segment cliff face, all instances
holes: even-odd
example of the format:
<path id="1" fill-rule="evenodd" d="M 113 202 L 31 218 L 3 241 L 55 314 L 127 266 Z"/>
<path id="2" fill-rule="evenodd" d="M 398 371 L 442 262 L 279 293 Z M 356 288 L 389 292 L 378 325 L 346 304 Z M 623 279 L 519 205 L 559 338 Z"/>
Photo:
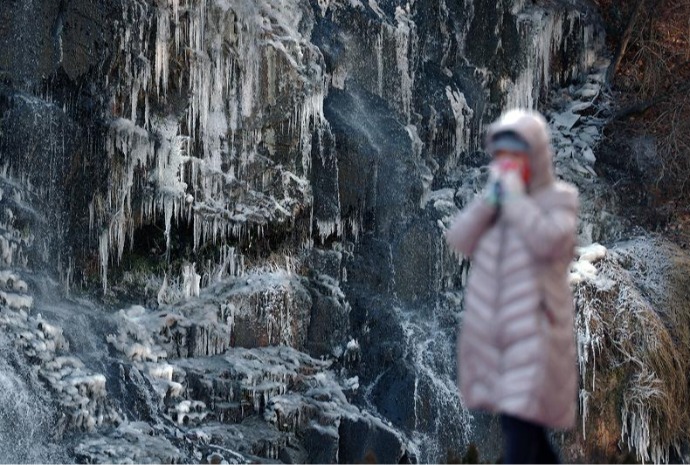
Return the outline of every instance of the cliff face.
<path id="1" fill-rule="evenodd" d="M 30 182 L 51 216 L 51 254 L 41 257 L 78 285 L 93 278 L 93 257 L 98 253 L 100 280 L 107 291 L 109 269 L 122 261 L 126 244 L 135 249 L 152 246 L 169 261 L 180 258 L 201 262 L 205 244 L 230 244 L 246 255 L 250 236 L 267 239 L 258 254 L 286 239 L 288 248 L 374 234 L 389 242 L 397 230 L 395 223 L 417 217 L 426 193 L 448 182 L 448 174 L 468 162 L 478 162 L 482 126 L 508 105 L 534 106 L 550 85 L 574 78 L 594 62 L 597 46 L 592 40 L 594 25 L 582 23 L 583 10 L 553 4 L 546 9 L 507 2 L 426 3 L 416 2 L 247 2 L 48 2 L 11 2 L 2 9 L 3 155 L 10 174 Z M 149 235 L 150 224 L 164 228 L 163 243 L 142 245 L 137 233 Z"/>
<path id="2" fill-rule="evenodd" d="M 52 398 L 47 418 L 55 418 L 66 456 L 91 461 L 231 461 L 278 459 L 284 461 L 440 461 L 455 457 L 474 441 L 485 451 L 497 450 L 496 426 L 490 418 L 470 416 L 455 390 L 455 326 L 467 264 L 450 255 L 441 236 L 450 218 L 481 185 L 485 156 L 481 150 L 482 128 L 508 106 L 544 103 L 551 91 L 585 78 L 603 51 L 595 12 L 584 2 L 333 0 L 176 0 L 60 1 L 7 1 L 0 9 L 0 152 L 2 163 L 2 243 L 7 344 L 3 352 L 33 359 L 35 383 L 20 389 Z M 622 230 L 605 210 L 615 210 L 602 184 L 592 181 L 591 158 L 563 153 L 561 175 L 577 180 L 587 192 L 582 237 L 588 242 L 614 237 Z M 555 108 L 552 117 L 564 149 L 576 141 L 594 146 L 598 128 L 588 136 L 571 116 L 589 112 L 585 102 L 598 97 L 579 83 L 580 108 Z M 103 294 L 97 305 L 67 295 L 70 291 Z"/>

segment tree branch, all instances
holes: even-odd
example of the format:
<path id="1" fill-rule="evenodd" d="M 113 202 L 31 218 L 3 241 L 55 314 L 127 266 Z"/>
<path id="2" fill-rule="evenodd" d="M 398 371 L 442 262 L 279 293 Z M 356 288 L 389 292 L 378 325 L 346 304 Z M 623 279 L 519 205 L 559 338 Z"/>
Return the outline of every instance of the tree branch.
<path id="1" fill-rule="evenodd" d="M 607 73 L 607 85 L 611 84 L 617 72 L 628 45 L 632 36 L 633 29 L 642 10 L 645 0 L 638 0 L 638 1 L 627 25 L 621 40 L 618 46 L 612 62 Z"/>
<path id="2" fill-rule="evenodd" d="M 652 107 L 668 100 L 679 94 L 690 92 L 690 80 L 673 89 L 671 89 L 663 93 L 657 95 L 650 99 L 636 103 L 620 110 L 611 117 L 612 121 L 623 120 L 629 118 L 630 116 L 643 113 Z"/>

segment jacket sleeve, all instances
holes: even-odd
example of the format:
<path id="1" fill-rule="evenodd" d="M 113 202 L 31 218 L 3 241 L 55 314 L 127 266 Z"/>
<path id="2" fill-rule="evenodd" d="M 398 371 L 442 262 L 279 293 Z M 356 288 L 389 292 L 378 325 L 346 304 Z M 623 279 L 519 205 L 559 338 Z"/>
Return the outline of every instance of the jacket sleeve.
<path id="1" fill-rule="evenodd" d="M 538 258 L 554 258 L 569 252 L 574 243 L 577 231 L 577 218 L 578 202 L 576 190 L 569 190 L 558 194 L 561 200 L 545 208 L 541 207 L 529 196 L 525 195 L 513 200 L 504 210 L 504 214 L 508 222 L 515 226 L 523 238 L 531 252 Z"/>
<path id="2" fill-rule="evenodd" d="M 445 234 L 446 240 L 452 248 L 466 256 L 472 255 L 482 235 L 488 228 L 491 224 L 496 212 L 496 207 L 490 204 L 479 194 L 468 206 L 458 213 L 450 228 Z"/>

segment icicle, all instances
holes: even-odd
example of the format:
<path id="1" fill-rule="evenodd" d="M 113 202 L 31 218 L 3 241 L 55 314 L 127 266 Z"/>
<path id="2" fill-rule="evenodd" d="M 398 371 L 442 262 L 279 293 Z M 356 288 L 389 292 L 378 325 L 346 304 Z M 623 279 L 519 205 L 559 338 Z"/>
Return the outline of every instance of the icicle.
<path id="1" fill-rule="evenodd" d="M 173 213 L 173 200 L 169 198 L 165 198 L 164 203 L 164 213 L 165 227 L 166 249 L 166 253 L 169 254 L 171 247 L 171 229 Z"/>
<path id="2" fill-rule="evenodd" d="M 157 10 L 157 27 L 155 49 L 155 83 L 157 95 L 163 94 L 165 96 L 167 92 L 169 68 L 169 56 L 168 49 L 170 30 L 170 22 L 168 9 L 160 7 Z M 177 17 L 177 11 L 174 12 L 176 19 Z M 174 0 L 174 4 L 178 1 Z M 176 10 L 176 6 L 173 8 Z"/>
<path id="3" fill-rule="evenodd" d="M 377 79 L 378 95 L 382 97 L 384 96 L 383 77 L 384 73 L 383 54 L 383 37 L 384 27 L 382 23 L 382 27 L 377 35 L 376 44 L 377 73 Z"/>
<path id="4" fill-rule="evenodd" d="M 406 119 L 409 124 L 411 114 L 412 92 L 414 81 L 410 64 L 410 55 L 412 52 L 412 46 L 414 22 L 409 17 L 409 12 L 405 11 L 402 7 L 398 6 L 395 13 L 397 25 L 395 32 L 396 46 L 396 60 L 397 68 L 400 78 L 400 90 L 401 110 Z"/>
<path id="5" fill-rule="evenodd" d="M 183 291 L 185 299 L 188 299 L 192 297 L 198 297 L 200 294 L 200 286 L 201 276 L 196 273 L 196 265 L 194 262 L 193 264 L 184 266 L 182 271 L 183 275 Z"/>
<path id="6" fill-rule="evenodd" d="M 342 232 L 342 224 L 338 221 L 327 221 L 317 220 L 317 228 L 319 232 L 319 236 L 322 244 L 327 238 L 334 235 L 339 236 Z"/>
<path id="7" fill-rule="evenodd" d="M 108 231 L 104 231 L 101 235 L 99 239 L 99 253 L 101 264 L 101 277 L 103 285 L 103 292 L 106 293 L 107 291 L 107 277 L 109 254 L 109 246 Z"/>
<path id="8" fill-rule="evenodd" d="M 362 222 L 361 219 L 355 217 L 351 217 L 348 219 L 348 223 L 351 231 L 353 235 L 354 242 L 357 243 L 359 240 L 359 236 L 361 232 L 362 228 L 361 227 Z"/>
<path id="9" fill-rule="evenodd" d="M 446 170 L 450 170 L 455 168 L 462 154 L 469 148 L 470 136 L 470 122 L 474 114 L 473 110 L 469 107 L 463 94 L 458 91 L 453 91 L 451 87 L 447 85 L 446 90 L 446 95 L 449 100 L 452 111 L 455 118 L 456 125 L 455 132 L 455 147 L 454 156 L 446 164 Z"/>
<path id="10" fill-rule="evenodd" d="M 95 218 L 95 208 L 94 204 L 95 200 L 92 200 L 89 204 L 89 232 L 92 232 L 94 228 Z"/>
<path id="11" fill-rule="evenodd" d="M 260 110 L 259 94 L 277 99 L 284 89 L 278 77 L 286 65 L 303 74 L 305 49 L 312 46 L 296 27 L 303 13 L 299 8 L 288 7 L 261 9 L 255 6 L 240 10 L 240 17 L 230 3 L 201 0 L 181 5 L 179 0 L 162 0 L 155 9 L 132 3 L 123 12 L 120 46 L 123 58 L 121 83 L 115 99 L 130 119 L 116 118 L 108 133 L 107 147 L 109 159 L 113 161 L 108 191 L 92 199 L 89 209 L 90 228 L 100 233 L 107 229 L 108 257 L 121 259 L 126 239 L 132 238 L 135 226 L 151 222 L 163 214 L 167 251 L 171 245 L 171 232 L 174 222 L 184 220 L 192 222 L 195 251 L 205 242 L 223 243 L 231 236 L 263 234 L 264 222 L 293 215 L 292 210 L 283 199 L 275 199 L 271 195 L 251 197 L 244 203 L 238 203 L 259 179 L 247 179 L 247 173 L 255 173 L 259 145 L 273 146 L 271 134 L 247 128 Z M 324 125 L 323 102 L 326 86 L 320 70 L 317 77 L 305 87 L 307 94 L 296 103 L 296 114 L 289 123 L 298 135 L 302 169 L 299 179 L 309 179 L 312 131 Z M 170 63 L 172 59 L 183 61 L 180 82 L 189 82 L 189 102 L 183 126 L 188 134 L 182 137 L 176 115 L 166 119 L 151 114 L 150 90 L 154 89 L 159 97 L 166 95 L 170 77 Z M 271 189 L 271 180 L 288 168 L 263 170 L 264 190 Z M 243 273 L 242 256 L 232 266 L 237 274 Z M 260 78 L 263 58 L 268 74 L 268 84 Z M 140 202 L 137 211 L 132 213 L 133 196 Z M 153 183 L 153 192 L 142 189 Z M 300 187 L 306 199 L 311 194 Z M 213 276 L 204 269 L 204 277 Z"/>
<path id="12" fill-rule="evenodd" d="M 181 29 L 179 19 L 179 0 L 170 0 L 172 4 L 173 16 L 175 27 L 175 48 L 176 52 L 179 52 L 180 46 L 180 35 L 181 37 L 180 31 Z"/>
<path id="13" fill-rule="evenodd" d="M 306 97 L 301 109 L 300 110 L 300 144 L 302 155 L 302 168 L 304 173 L 308 173 L 311 168 L 312 131 L 317 129 L 324 123 L 325 119 L 323 112 L 324 96 L 324 88 L 315 91 L 313 95 Z M 314 127 L 309 126 L 312 122 Z"/>

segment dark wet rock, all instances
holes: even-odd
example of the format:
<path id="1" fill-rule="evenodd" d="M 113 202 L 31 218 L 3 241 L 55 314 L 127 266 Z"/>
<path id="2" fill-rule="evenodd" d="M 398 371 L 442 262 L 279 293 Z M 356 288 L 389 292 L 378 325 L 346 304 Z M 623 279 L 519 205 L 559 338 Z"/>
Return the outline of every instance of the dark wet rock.
<path id="1" fill-rule="evenodd" d="M 180 450 L 167 438 L 146 423 L 127 423 L 110 432 L 97 436 L 87 438 L 75 448 L 74 454 L 77 461 L 85 463 L 182 463 L 184 459 L 184 452 Z"/>
<path id="2" fill-rule="evenodd" d="M 96 1 L 79 1 L 61 2 L 60 11 L 54 22 L 53 28 L 57 51 L 57 63 L 71 81 L 76 81 L 107 61 L 114 51 L 114 42 L 117 36 L 113 26 L 117 21 L 122 2 L 116 1 L 100 0 Z"/>
<path id="3" fill-rule="evenodd" d="M 392 236 L 394 224 L 414 208 L 414 203 L 421 195 L 421 181 L 416 171 L 412 142 L 402 122 L 392 116 L 392 110 L 384 100 L 379 97 L 353 85 L 345 91 L 334 89 L 326 100 L 324 111 L 334 133 L 338 150 L 338 169 L 341 205 L 344 221 L 351 220 L 359 229 L 376 231 L 383 237 Z"/>
<path id="4" fill-rule="evenodd" d="M 160 412 L 162 405 L 162 401 L 155 391 L 149 380 L 137 367 L 119 363 L 112 368 L 120 373 L 109 376 L 107 385 L 110 395 L 120 399 L 122 408 L 129 418 L 133 418 L 143 422 L 153 422 L 160 416 Z"/>
<path id="5" fill-rule="evenodd" d="M 342 288 L 342 282 L 347 280 L 347 270 L 343 268 L 342 257 L 348 252 L 342 250 L 342 245 L 338 244 L 337 250 L 326 250 L 313 248 L 305 258 L 304 264 L 307 268 L 308 279 L 304 282 L 311 295 L 312 306 L 307 339 L 307 351 L 314 356 L 333 356 L 342 353 L 343 347 L 349 334 L 349 323 L 350 307 Z"/>
<path id="6" fill-rule="evenodd" d="M 424 400 L 415 398 L 416 394 L 415 383 L 417 382 L 413 368 L 402 364 L 396 364 L 384 372 L 375 385 L 372 391 L 372 399 L 382 414 L 398 427 L 410 430 L 415 428 L 417 401 L 418 399 L 423 404 Z"/>
<path id="7" fill-rule="evenodd" d="M 400 463 L 405 455 L 405 449 L 400 445 L 399 437 L 390 430 L 377 428 L 375 424 L 361 419 L 351 419 L 346 417 L 342 419 L 339 429 L 340 441 L 339 463 L 372 463 L 396 463 Z"/>
<path id="8" fill-rule="evenodd" d="M 441 232 L 436 224 L 423 216 L 399 233 L 397 240 L 393 243 L 392 250 L 395 273 L 395 292 L 400 299 L 406 302 L 428 302 L 436 299 L 444 283 L 443 278 L 444 270 L 442 265 L 446 257 L 447 252 L 443 243 L 439 241 Z M 427 244 L 427 247 L 420 247 L 421 244 Z"/>
<path id="9" fill-rule="evenodd" d="M 305 265 L 308 269 L 310 274 L 317 279 L 322 276 L 326 276 L 336 281 L 340 281 L 341 277 L 342 260 L 343 250 L 326 250 L 318 248 L 313 248 L 305 258 Z"/>
<path id="10" fill-rule="evenodd" d="M 315 356 L 329 356 L 341 350 L 348 336 L 350 306 L 344 299 L 344 295 L 333 295 L 330 291 L 324 294 L 315 286 L 312 290 L 312 305 L 309 329 L 307 336 L 307 351 Z"/>
<path id="11" fill-rule="evenodd" d="M 346 462 L 339 462 L 339 434 L 337 429 L 333 426 L 323 426 L 316 424 L 312 424 L 303 431 L 303 441 L 307 454 L 307 459 L 304 463 L 348 463 Z"/>
<path id="12" fill-rule="evenodd" d="M 53 72 L 57 57 L 57 44 L 53 33 L 55 24 L 59 11 L 59 2 L 7 2 L 0 13 L 0 69 L 2 73 L 0 77 L 14 83 L 20 87 L 30 87 Z"/>
<path id="13" fill-rule="evenodd" d="M 280 449 L 278 459 L 283 463 L 290 464 L 313 463 L 326 463 L 324 462 L 308 460 L 308 454 L 304 448 L 304 447 L 299 444 L 289 444 Z M 305 435 L 302 440 L 305 443 L 307 440 Z M 323 447 L 322 443 L 319 447 Z"/>

